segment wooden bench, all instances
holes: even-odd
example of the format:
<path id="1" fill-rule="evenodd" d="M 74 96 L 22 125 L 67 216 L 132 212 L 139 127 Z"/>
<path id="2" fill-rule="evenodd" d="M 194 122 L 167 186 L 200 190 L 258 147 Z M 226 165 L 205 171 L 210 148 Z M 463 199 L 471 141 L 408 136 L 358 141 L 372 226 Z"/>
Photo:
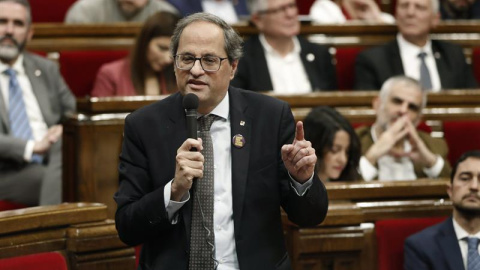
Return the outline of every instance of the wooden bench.
<path id="1" fill-rule="evenodd" d="M 107 219 L 107 209 L 105 205 L 94 203 L 68 203 L 58 205 L 27 208 L 0 212 L 0 259 L 12 258 L 34 254 L 57 252 L 64 256 L 70 270 L 105 269 L 134 269 L 135 264 L 134 249 L 128 247 L 120 241 L 113 220 Z"/>

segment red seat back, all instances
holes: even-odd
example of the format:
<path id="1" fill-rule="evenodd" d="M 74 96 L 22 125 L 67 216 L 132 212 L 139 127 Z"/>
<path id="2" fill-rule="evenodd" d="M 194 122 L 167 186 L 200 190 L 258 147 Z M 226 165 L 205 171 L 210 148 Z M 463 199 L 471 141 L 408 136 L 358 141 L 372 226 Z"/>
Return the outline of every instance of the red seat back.
<path id="1" fill-rule="evenodd" d="M 30 255 L 9 258 L 0 260 L 0 270 L 23 270 L 27 269 L 44 270 L 68 270 L 67 264 L 65 259 L 60 253 L 56 252 L 50 252 L 46 253 L 41 253 Z"/>
<path id="2" fill-rule="evenodd" d="M 469 150 L 476 150 L 480 149 L 480 121 L 444 121 L 443 124 L 444 137 L 449 147 L 449 151 L 448 158 L 451 164 L 454 164 L 461 155 L 465 152 Z"/>
<path id="3" fill-rule="evenodd" d="M 403 219 L 380 220 L 376 222 L 375 226 L 376 238 L 377 242 L 378 270 L 403 270 L 404 255 L 403 250 L 405 238 L 428 227 L 441 222 L 447 218 L 445 217 L 429 217 L 427 218 Z"/>
<path id="4" fill-rule="evenodd" d="M 8 201 L 4 200 L 0 200 L 0 211 L 13 210 L 23 208 L 29 207 L 28 206 L 18 203 Z"/>
<path id="5" fill-rule="evenodd" d="M 122 50 L 120 51 L 65 51 L 60 53 L 59 64 L 60 62 L 60 70 L 66 82 L 76 97 L 84 97 L 90 94 L 98 71 L 101 66 L 106 63 L 111 62 L 126 56 L 129 51 Z"/>
<path id="6" fill-rule="evenodd" d="M 365 48 L 361 47 L 348 47 L 344 48 L 343 47 L 339 48 L 336 48 L 335 56 L 336 62 L 336 66 L 337 84 L 339 90 L 349 90 L 353 89 L 355 77 L 355 62 L 356 56 Z"/>
<path id="7" fill-rule="evenodd" d="M 308 15 L 310 11 L 310 9 L 312 5 L 315 1 L 316 0 L 297 0 L 298 11 L 299 15 Z"/>
<path id="8" fill-rule="evenodd" d="M 45 22 L 64 22 L 65 16 L 69 8 L 77 0 L 29 0 L 31 6 L 32 16 L 32 20 L 34 23 Z"/>

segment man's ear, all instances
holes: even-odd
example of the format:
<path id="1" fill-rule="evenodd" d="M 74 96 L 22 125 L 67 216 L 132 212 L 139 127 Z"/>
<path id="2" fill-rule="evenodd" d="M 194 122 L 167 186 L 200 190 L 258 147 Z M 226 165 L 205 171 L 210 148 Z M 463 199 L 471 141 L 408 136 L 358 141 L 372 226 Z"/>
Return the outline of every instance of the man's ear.
<path id="1" fill-rule="evenodd" d="M 33 36 L 34 32 L 32 24 L 30 24 L 29 27 L 27 34 L 27 43 L 30 42 Z"/>
<path id="2" fill-rule="evenodd" d="M 231 66 L 232 68 L 230 76 L 230 80 L 232 80 L 234 77 L 236 73 L 238 65 L 239 60 L 238 59 L 233 61 L 232 60 Z"/>
<path id="3" fill-rule="evenodd" d="M 435 29 L 439 24 L 441 20 L 441 17 L 440 12 L 435 13 L 432 17 L 431 24 L 431 29 Z"/>
<path id="4" fill-rule="evenodd" d="M 372 108 L 377 112 L 380 106 L 380 99 L 378 96 L 376 97 L 372 100 Z"/>
<path id="5" fill-rule="evenodd" d="M 450 181 L 448 184 L 447 182 L 447 188 L 446 186 L 447 195 L 448 193 L 450 200 L 452 197 L 452 184 Z"/>
<path id="6" fill-rule="evenodd" d="M 259 30 L 262 30 L 263 28 L 263 23 L 261 19 L 259 14 L 257 13 L 251 15 L 250 20 Z"/>

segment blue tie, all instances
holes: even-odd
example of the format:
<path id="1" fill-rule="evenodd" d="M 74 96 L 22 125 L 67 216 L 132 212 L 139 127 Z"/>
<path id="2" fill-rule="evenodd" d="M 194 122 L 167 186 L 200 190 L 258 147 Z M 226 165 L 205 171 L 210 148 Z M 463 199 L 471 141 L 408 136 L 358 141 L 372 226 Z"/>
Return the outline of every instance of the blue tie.
<path id="1" fill-rule="evenodd" d="M 29 120 L 27 114 L 22 91 L 18 82 L 15 71 L 12 69 L 8 69 L 4 72 L 10 77 L 9 82 L 9 117 L 11 132 L 12 136 L 24 140 L 33 140 L 33 135 Z M 42 163 L 43 157 L 39 155 L 34 154 L 32 157 L 32 162 L 38 163 Z"/>
<path id="2" fill-rule="evenodd" d="M 467 266 L 467 270 L 479 270 L 480 268 L 480 256 L 478 250 L 479 238 L 473 237 L 468 237 L 467 242 L 468 240 L 468 245 Z"/>
<path id="3" fill-rule="evenodd" d="M 429 70 L 426 64 L 425 59 L 425 57 L 428 55 L 424 52 L 422 52 L 418 54 L 418 58 L 419 57 L 421 62 L 420 65 L 420 83 L 424 89 L 428 90 L 432 89 L 432 84 L 430 75 Z"/>

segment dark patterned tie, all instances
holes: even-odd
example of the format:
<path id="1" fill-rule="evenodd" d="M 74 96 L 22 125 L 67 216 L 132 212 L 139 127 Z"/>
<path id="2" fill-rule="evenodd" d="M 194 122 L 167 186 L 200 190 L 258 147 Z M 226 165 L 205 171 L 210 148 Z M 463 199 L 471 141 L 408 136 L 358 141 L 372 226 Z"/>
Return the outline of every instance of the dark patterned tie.
<path id="1" fill-rule="evenodd" d="M 429 70 L 426 64 L 425 59 L 425 57 L 428 55 L 424 52 L 422 52 L 418 54 L 418 58 L 419 57 L 421 62 L 420 65 L 420 83 L 424 89 L 428 89 L 426 90 L 432 89 L 432 84 L 430 75 Z"/>
<path id="2" fill-rule="evenodd" d="M 15 71 L 12 69 L 8 69 L 4 72 L 9 76 L 9 115 L 10 127 L 12 136 L 24 140 L 33 140 L 33 134 L 29 119 L 27 114 L 22 91 L 18 82 Z M 39 155 L 34 154 L 32 157 L 32 162 L 37 163 L 42 163 L 43 157 Z"/>
<path id="3" fill-rule="evenodd" d="M 213 270 L 215 267 L 214 255 L 215 257 L 213 222 L 214 194 L 214 161 L 213 146 L 210 132 L 210 128 L 216 117 L 215 115 L 207 115 L 198 119 L 199 125 L 199 136 L 203 141 L 203 149 L 202 153 L 204 157 L 204 167 L 203 178 L 196 180 L 196 189 L 193 195 L 193 206 L 191 230 L 189 270 Z"/>
<path id="4" fill-rule="evenodd" d="M 475 237 L 468 237 L 467 242 L 468 240 L 468 245 L 467 266 L 467 270 L 479 270 L 480 268 L 480 256 L 478 250 L 479 238 Z"/>

